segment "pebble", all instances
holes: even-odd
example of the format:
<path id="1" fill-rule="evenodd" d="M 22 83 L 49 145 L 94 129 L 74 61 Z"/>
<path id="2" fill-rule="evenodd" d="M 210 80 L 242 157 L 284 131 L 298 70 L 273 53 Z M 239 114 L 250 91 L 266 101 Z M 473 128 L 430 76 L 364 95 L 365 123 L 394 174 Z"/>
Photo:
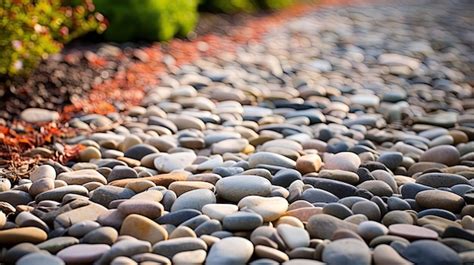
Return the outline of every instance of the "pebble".
<path id="1" fill-rule="evenodd" d="M 45 264 L 52 265 L 65 265 L 64 261 L 59 258 L 55 256 L 43 253 L 31 253 L 29 254 L 24 256 L 17 261 L 16 264 L 21 265 L 41 265 Z"/>
<path id="2" fill-rule="evenodd" d="M 258 196 L 248 196 L 239 201 L 238 206 L 240 210 L 245 210 L 254 212 L 258 214 L 262 217 L 264 222 L 274 221 L 283 215 L 287 211 L 288 207 L 288 202 L 284 198 L 278 197 L 269 197 L 269 198 Z"/>
<path id="3" fill-rule="evenodd" d="M 153 219 L 160 217 L 163 211 L 164 211 L 163 206 L 159 203 L 155 201 L 148 200 L 142 199 L 133 199 L 122 202 L 118 207 L 117 210 L 125 216 L 132 214 L 136 214 L 144 216 Z"/>
<path id="4" fill-rule="evenodd" d="M 324 167 L 325 169 L 334 170 L 342 170 L 347 171 L 356 172 L 361 163 L 360 159 L 356 154 L 348 152 L 343 152 L 336 154 L 332 154 L 326 153 L 323 158 L 324 162 Z"/>
<path id="5" fill-rule="evenodd" d="M 11 245 L 27 242 L 32 243 L 39 243 L 44 241 L 48 238 L 46 232 L 38 228 L 34 227 L 25 227 L 21 228 L 15 228 L 3 230 L 0 231 L 0 244 Z"/>
<path id="6" fill-rule="evenodd" d="M 440 163 L 445 165 L 450 166 L 456 165 L 459 161 L 460 157 L 460 154 L 458 150 L 454 147 L 450 145 L 441 145 L 432 148 L 423 153 L 420 157 L 420 161 L 423 162 L 433 162 Z"/>
<path id="7" fill-rule="evenodd" d="M 97 260 L 105 253 L 110 250 L 110 246 L 103 244 L 77 244 L 63 249 L 57 253 L 57 257 L 58 257 L 68 264 L 92 263 Z"/>
<path id="8" fill-rule="evenodd" d="M 412 243 L 402 250 L 401 255 L 409 261 L 416 264 L 430 264 L 434 265 L 449 264 L 457 265 L 455 264 L 462 264 L 461 259 L 455 251 L 446 246 L 441 243 L 435 241 L 429 240 L 419 240 Z"/>
<path id="9" fill-rule="evenodd" d="M 174 256 L 178 253 L 183 252 L 198 250 L 207 250 L 207 246 L 205 242 L 198 238 L 191 238 L 187 237 L 185 238 L 181 238 L 171 239 L 164 241 L 159 242 L 153 246 L 153 253 L 161 255 L 171 259 Z M 209 258 L 210 252 L 208 255 L 208 260 Z"/>
<path id="10" fill-rule="evenodd" d="M 214 193 L 207 189 L 197 189 L 185 193 L 176 199 L 171 208 L 171 212 L 173 212 L 185 209 L 195 209 L 201 211 L 203 207 L 207 204 L 211 204 L 216 203 L 216 198 Z"/>
<path id="11" fill-rule="evenodd" d="M 79 241 L 77 238 L 70 236 L 61 236 L 63 237 L 58 237 L 49 239 L 41 243 L 37 244 L 37 247 L 41 249 L 41 250 L 45 250 L 53 254 L 55 254 L 61 250 L 65 248 L 79 243 Z"/>
<path id="12" fill-rule="evenodd" d="M 196 158 L 196 155 L 192 152 L 179 152 L 181 153 L 168 154 L 164 154 L 158 157 L 154 160 L 154 165 L 157 170 L 168 173 L 174 170 L 183 169 L 186 167 L 191 165 Z"/>
<path id="13" fill-rule="evenodd" d="M 346 239 L 342 239 L 334 241 L 328 244 L 324 249 L 322 255 L 322 261 L 331 264 L 350 264 L 367 265 L 371 264 L 371 254 L 370 250 L 366 244 L 362 241 L 355 239 L 350 238 Z"/>
<path id="14" fill-rule="evenodd" d="M 457 264 L 474 262 L 473 242 L 474 164 L 474 104 L 469 68 L 471 49 L 465 21 L 469 21 L 471 3 L 462 1 L 454 5 L 440 1 L 413 1 L 393 4 L 339 5 L 305 13 L 266 34 L 264 38 L 233 50 L 183 64 L 167 55 L 164 59 L 166 73 L 156 77 L 159 85 L 145 88 L 142 101 L 132 106 L 115 102 L 116 112 L 105 114 L 74 114 L 71 120 L 61 120 L 43 92 L 31 100 L 8 100 L 1 125 L 20 135 L 51 121 L 49 126 L 61 128 L 65 122 L 76 132 L 74 136 L 64 135 L 20 154 L 17 168 L 5 161 L 0 171 L 0 241 L 2 262 L 26 264 L 248 264 Z M 124 48 L 106 45 L 86 54 L 87 59 L 94 54 L 109 62 L 108 75 L 114 76 L 116 56 Z M 144 62 L 153 58 L 132 46 L 130 54 Z M 83 146 L 73 158 L 69 149 L 77 143 Z M 21 123 L 11 122 L 12 115 L 18 115 Z M 198 43 L 201 52 L 208 48 Z"/>
<path id="15" fill-rule="evenodd" d="M 406 238 L 410 240 L 429 239 L 437 240 L 438 234 L 434 231 L 426 228 L 413 225 L 409 224 L 394 224 L 389 226 L 389 233 L 393 235 L 395 235 Z"/>
<path id="16" fill-rule="evenodd" d="M 230 231 L 241 231 L 252 230 L 262 225 L 263 223 L 263 218 L 259 214 L 250 212 L 237 212 L 226 215 L 222 220 L 222 224 L 224 229 Z"/>
<path id="17" fill-rule="evenodd" d="M 270 195 L 271 191 L 271 182 L 263 177 L 250 175 L 236 175 L 234 176 L 226 177 L 219 180 L 216 184 L 216 191 L 218 196 L 229 201 L 233 202 L 237 202 L 246 197 L 254 195 L 257 196 L 266 196 Z"/>
<path id="18" fill-rule="evenodd" d="M 58 112 L 45 109 L 37 108 L 30 108 L 23 110 L 20 115 L 20 118 L 24 121 L 28 122 L 29 123 L 46 123 L 55 121 L 59 119 L 60 117 Z"/>
<path id="19" fill-rule="evenodd" d="M 315 215 L 309 218 L 307 225 L 307 229 L 311 237 L 323 239 L 328 239 L 332 238 L 333 234 L 339 229 L 347 229 L 356 232 L 357 230 L 357 225 L 344 221 L 330 215 L 324 214 L 318 214 L 320 215 Z"/>
<path id="20" fill-rule="evenodd" d="M 206 260 L 206 264 L 212 265 L 213 264 L 246 264 L 250 259 L 254 251 L 254 248 L 251 242 L 246 239 L 238 237 L 229 237 L 221 240 L 215 243 L 211 248 L 209 252 Z"/>
<path id="21" fill-rule="evenodd" d="M 282 238 L 285 243 L 285 244 L 289 249 L 293 249 L 301 247 L 305 247 L 309 246 L 310 242 L 310 237 L 308 233 L 304 228 L 296 227 L 293 226 L 288 224 L 281 224 L 277 226 L 277 231 L 278 235 Z"/>
<path id="22" fill-rule="evenodd" d="M 129 214 L 124 220 L 121 227 L 120 231 L 120 235 L 128 235 L 138 239 L 150 242 L 152 244 L 168 239 L 168 232 L 163 227 L 147 217 L 136 214 Z"/>
<path id="23" fill-rule="evenodd" d="M 361 223 L 360 223 L 357 228 L 357 233 L 363 238 L 368 241 L 370 241 L 376 237 L 388 234 L 388 228 L 381 224 L 377 222 L 371 221 L 366 221 Z"/>

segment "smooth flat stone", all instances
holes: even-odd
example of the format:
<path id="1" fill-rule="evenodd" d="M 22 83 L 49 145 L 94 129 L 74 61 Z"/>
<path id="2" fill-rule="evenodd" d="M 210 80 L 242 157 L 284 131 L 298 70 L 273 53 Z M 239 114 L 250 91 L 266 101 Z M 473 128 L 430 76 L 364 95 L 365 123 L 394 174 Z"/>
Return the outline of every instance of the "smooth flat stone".
<path id="1" fill-rule="evenodd" d="M 147 241 L 153 244 L 168 239 L 168 233 L 165 228 L 160 225 L 156 223 L 152 220 L 144 216 L 141 216 L 137 214 L 129 214 L 124 220 L 120 230 L 120 235 L 129 235 L 140 240 Z"/>
<path id="2" fill-rule="evenodd" d="M 238 202 L 243 198 L 253 195 L 258 196 L 266 196 L 270 195 L 271 191 L 271 185 L 270 181 L 264 178 L 259 176 L 245 175 L 236 175 L 234 176 L 226 177 L 219 180 L 216 184 L 216 191 L 218 196 L 230 201 L 234 202 Z"/>
<path id="3" fill-rule="evenodd" d="M 288 202 L 284 198 L 278 197 L 269 197 L 269 198 L 257 196 L 248 196 L 239 201 L 238 206 L 240 210 L 249 210 L 258 214 L 262 217 L 264 222 L 273 221 L 277 219 L 283 215 L 287 211 L 288 207 Z"/>
<path id="4" fill-rule="evenodd" d="M 203 206 L 207 204 L 211 204 L 216 202 L 216 197 L 213 192 L 207 189 L 197 189 L 185 193 L 178 197 L 174 203 L 171 208 L 171 213 L 179 210 L 188 209 L 193 209 L 201 211 Z"/>
<path id="5" fill-rule="evenodd" d="M 61 259 L 66 263 L 75 264 L 88 263 L 92 263 L 97 260 L 106 252 L 110 249 L 110 246 L 103 244 L 78 244 L 66 248 L 62 250 L 57 253 L 57 257 Z"/>
<path id="6" fill-rule="evenodd" d="M 333 241 L 326 246 L 323 251 L 321 260 L 329 264 L 347 264 L 370 265 L 371 263 L 371 254 L 370 250 L 366 244 L 362 241 L 356 239 L 349 238 Z"/>
<path id="7" fill-rule="evenodd" d="M 46 232 L 38 228 L 34 227 L 26 227 L 22 228 L 15 228 L 3 230 L 0 231 L 0 244 L 13 245 L 26 242 L 33 243 L 39 243 L 46 240 L 47 236 Z"/>
<path id="8" fill-rule="evenodd" d="M 348 229 L 355 232 L 357 231 L 357 225 L 344 221 L 330 215 L 323 214 L 319 214 L 311 217 L 308 221 L 307 225 L 307 229 L 310 235 L 315 238 L 328 239 L 332 238 L 332 236 L 336 230 L 341 229 Z"/>
<path id="9" fill-rule="evenodd" d="M 393 235 L 399 236 L 411 240 L 428 239 L 437 240 L 438 236 L 438 234 L 434 231 L 433 230 L 418 226 L 407 224 L 394 224 L 389 226 L 389 233 Z"/>
<path id="10" fill-rule="evenodd" d="M 211 248 L 209 252 L 206 260 L 206 264 L 212 265 L 213 264 L 246 264 L 252 256 L 254 249 L 253 244 L 248 240 L 243 238 L 237 237 L 229 237 L 221 240 L 215 243 Z"/>
<path id="11" fill-rule="evenodd" d="M 408 260 L 416 264 L 427 265 L 438 265 L 447 264 L 458 265 L 462 264 L 461 259 L 455 251 L 439 242 L 430 240 L 419 240 L 412 243 L 405 248 L 401 251 L 401 255 Z"/>

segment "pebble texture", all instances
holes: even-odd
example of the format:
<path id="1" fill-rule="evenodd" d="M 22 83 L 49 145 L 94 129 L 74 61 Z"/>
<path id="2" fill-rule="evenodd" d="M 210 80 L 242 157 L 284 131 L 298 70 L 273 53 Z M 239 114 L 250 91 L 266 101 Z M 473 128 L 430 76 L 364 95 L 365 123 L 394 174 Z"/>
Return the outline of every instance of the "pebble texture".
<path id="1" fill-rule="evenodd" d="M 78 131 L 77 136 L 62 139 L 63 143 L 83 146 L 76 157 L 64 164 L 48 159 L 55 154 L 64 155 L 60 140 L 54 142 L 54 151 L 41 147 L 32 149 L 28 155 L 42 157 L 34 168 L 11 172 L 8 165 L 0 167 L 0 264 L 141 264 L 361 264 L 472 264 L 474 235 L 474 105 L 472 84 L 473 24 L 473 1 L 414 0 L 330 6 L 317 9 L 283 23 L 278 29 L 261 35 L 260 41 L 242 45 L 233 52 L 222 51 L 218 56 L 203 58 L 182 66 L 168 55 L 162 57 L 170 73 L 157 73 L 157 85 L 147 87 L 143 100 L 139 105 L 108 114 L 78 114 L 71 120 L 60 120 Z M 59 112 L 41 109 L 19 110 L 21 121 L 38 125 L 59 119 Z M 207 45 L 204 37 L 199 49 L 204 51 Z M 101 47 L 100 52 L 114 52 Z"/>

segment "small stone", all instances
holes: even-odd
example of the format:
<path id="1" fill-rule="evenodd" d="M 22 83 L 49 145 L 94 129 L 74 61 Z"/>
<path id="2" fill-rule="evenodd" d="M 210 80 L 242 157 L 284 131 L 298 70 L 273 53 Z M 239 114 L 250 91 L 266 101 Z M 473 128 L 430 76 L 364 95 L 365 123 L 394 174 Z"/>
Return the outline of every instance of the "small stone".
<path id="1" fill-rule="evenodd" d="M 271 191 L 271 182 L 264 178 L 259 176 L 245 175 L 237 175 L 223 178 L 216 183 L 216 187 L 217 195 L 225 199 L 233 202 L 237 202 L 244 198 L 248 196 L 254 195 L 259 196 L 266 196 L 270 195 Z"/>
<path id="2" fill-rule="evenodd" d="M 461 259 L 457 253 L 453 250 L 439 242 L 430 240 L 419 240 L 412 243 L 405 248 L 401 251 L 401 255 L 408 260 L 416 264 L 427 265 L 442 265 L 447 264 L 458 265 L 462 264 Z"/>
<path id="3" fill-rule="evenodd" d="M 324 169 L 334 170 L 335 169 L 356 172 L 361 163 L 360 159 L 356 154 L 348 152 L 340 152 L 342 153 L 333 154 L 325 153 L 324 158 Z"/>
<path id="4" fill-rule="evenodd" d="M 202 209 L 202 213 L 208 216 L 213 219 L 215 219 L 221 221 L 228 215 L 232 214 L 238 211 L 238 207 L 237 205 L 229 204 L 206 204 Z"/>
<path id="5" fill-rule="evenodd" d="M 393 235 L 396 235 L 410 240 L 429 239 L 435 240 L 438 238 L 438 234 L 434 231 L 426 228 L 408 224 L 394 224 L 389 226 L 389 233 Z"/>
<path id="6" fill-rule="evenodd" d="M 279 166 L 287 168 L 295 168 L 296 164 L 296 162 L 286 157 L 279 154 L 268 152 L 260 152 L 250 155 L 250 156 L 248 160 L 250 168 L 254 168 L 258 166 L 256 165 L 272 165 Z"/>
<path id="7" fill-rule="evenodd" d="M 457 164 L 458 163 L 460 158 L 460 154 L 458 150 L 454 147 L 449 145 L 441 145 L 432 148 L 423 153 L 420 157 L 420 161 L 423 162 L 434 162 L 444 164 L 448 166 L 452 166 Z"/>
<path id="8" fill-rule="evenodd" d="M 181 238 L 171 239 L 164 241 L 159 242 L 153 246 L 153 253 L 158 254 L 164 256 L 168 258 L 172 258 L 174 256 L 178 253 L 182 252 L 198 250 L 207 250 L 207 246 L 205 242 L 198 238 L 192 238 L 189 237 L 185 238 Z"/>
<path id="9" fill-rule="evenodd" d="M 263 218 L 259 214 L 248 212 L 237 212 L 226 215 L 223 219 L 222 223 L 225 230 L 232 231 L 241 231 L 252 230 L 262 225 L 263 223 Z"/>
<path id="10" fill-rule="evenodd" d="M 291 225 L 285 224 L 280 224 L 277 228 L 278 235 L 282 238 L 286 245 L 289 249 L 293 249 L 301 247 L 305 247 L 309 246 L 310 242 L 310 238 L 308 232 L 303 228 L 295 227 Z"/>
<path id="11" fill-rule="evenodd" d="M 106 185 L 108 186 L 104 186 L 100 187 L 93 191 L 91 197 L 90 195 L 90 200 L 106 207 L 108 207 L 108 206 L 112 201 L 122 199 L 128 199 L 135 195 L 135 193 L 131 190 L 114 186 Z"/>
<path id="12" fill-rule="evenodd" d="M 326 246 L 323 251 L 321 260 L 329 264 L 350 264 L 367 265 L 371 264 L 371 254 L 370 250 L 366 244 L 362 241 L 356 239 L 349 238 L 333 241 Z"/>
<path id="13" fill-rule="evenodd" d="M 312 216 L 308 221 L 307 229 L 311 236 L 315 238 L 328 239 L 332 238 L 332 236 L 336 230 L 341 229 L 348 229 L 355 232 L 357 231 L 357 225 L 344 221 L 330 215 L 322 214 Z"/>
<path id="14" fill-rule="evenodd" d="M 65 172 L 58 175 L 57 179 L 65 181 L 68 185 L 82 185 L 91 182 L 98 182 L 103 184 L 107 184 L 107 179 L 101 174 L 95 170 L 91 169 L 81 169 L 83 170 L 78 170 L 69 172 Z"/>
<path id="15" fill-rule="evenodd" d="M 71 210 L 63 213 L 57 216 L 54 220 L 55 225 L 62 227 L 69 227 L 74 224 L 84 221 L 88 220 L 93 221 L 97 220 L 99 216 L 107 212 L 106 208 L 98 204 L 93 203 L 88 204 L 88 205 Z"/>
<path id="16" fill-rule="evenodd" d="M 202 181 L 178 181 L 171 183 L 168 188 L 170 190 L 174 191 L 175 193 L 178 197 L 184 193 L 194 190 L 199 189 L 207 189 L 213 191 L 214 191 L 214 185 L 210 183 Z"/>
<path id="17" fill-rule="evenodd" d="M 171 212 L 173 212 L 184 209 L 195 209 L 201 211 L 204 205 L 211 204 L 216 202 L 216 198 L 213 192 L 207 189 L 197 189 L 185 193 L 178 197 L 174 203 L 171 208 Z"/>
<path id="18" fill-rule="evenodd" d="M 82 243 L 97 244 L 104 244 L 111 245 L 117 240 L 118 234 L 118 233 L 114 228 L 110 227 L 101 227 L 99 228 L 94 230 L 88 233 L 83 237 L 81 241 Z"/>
<path id="19" fill-rule="evenodd" d="M 45 250 L 53 254 L 55 254 L 61 250 L 65 248 L 79 243 L 79 240 L 74 237 L 67 236 L 63 237 L 60 237 L 52 238 L 41 243 L 36 246 L 42 250 Z"/>
<path id="20" fill-rule="evenodd" d="M 269 247 L 262 245 L 257 245 L 255 248 L 255 255 L 260 258 L 265 258 L 276 261 L 280 263 L 290 260 L 287 254 L 281 251 L 271 247 Z"/>
<path id="21" fill-rule="evenodd" d="M 55 121 L 59 119 L 60 117 L 58 112 L 39 108 L 30 108 L 23 110 L 20 115 L 20 118 L 25 121 L 29 123 L 45 123 Z"/>
<path id="22" fill-rule="evenodd" d="M 314 172 L 318 172 L 320 169 L 322 165 L 322 161 L 319 155 L 315 154 L 308 154 L 310 155 L 305 155 L 298 158 L 296 162 L 296 169 L 303 174 Z"/>
<path id="23" fill-rule="evenodd" d="M 416 179 L 416 183 L 435 188 L 446 187 L 451 187 L 455 185 L 461 184 L 465 184 L 470 185 L 469 181 L 464 177 L 460 175 L 447 173 L 428 173 L 420 175 Z"/>
<path id="24" fill-rule="evenodd" d="M 147 253 L 151 251 L 151 244 L 146 241 L 134 239 L 124 239 L 120 240 L 110 247 L 110 250 L 100 257 L 100 259 L 96 262 L 99 264 L 108 264 L 115 258 L 121 256 L 127 256 L 127 257 L 143 253 Z"/>
<path id="25" fill-rule="evenodd" d="M 173 264 L 179 265 L 183 265 L 188 264 L 191 262 L 195 264 L 200 264 L 204 263 L 207 254 L 206 251 L 202 250 L 195 250 L 193 251 L 186 251 L 178 253 L 172 257 Z"/>
<path id="26" fill-rule="evenodd" d="M 447 210 L 455 213 L 460 212 L 464 204 L 464 200 L 462 197 L 450 192 L 438 190 L 429 190 L 420 192 L 416 196 L 416 201 L 419 206 L 425 208 L 438 208 Z"/>
<path id="27" fill-rule="evenodd" d="M 84 162 L 88 162 L 93 159 L 100 159 L 102 156 L 99 150 L 96 148 L 92 146 L 89 146 L 79 152 L 79 160 Z"/>
<path id="28" fill-rule="evenodd" d="M 210 250 L 207 257 L 206 264 L 212 265 L 215 264 L 246 264 L 252 256 L 254 248 L 252 243 L 246 239 L 238 237 L 229 237 L 221 240 L 215 243 Z"/>
<path id="29" fill-rule="evenodd" d="M 156 169 L 162 172 L 170 172 L 174 170 L 183 169 L 191 165 L 196 158 L 196 156 L 194 152 L 179 152 L 181 153 L 165 154 L 164 154 L 160 156 L 154 160 L 154 165 Z"/>
<path id="30" fill-rule="evenodd" d="M 53 179 L 53 181 L 56 177 L 56 173 L 55 168 L 49 165 L 42 165 L 40 166 L 35 168 L 30 174 L 30 179 L 33 183 L 34 182 L 40 179 L 45 178 Z"/>
<path id="31" fill-rule="evenodd" d="M 103 244 L 78 244 L 66 248 L 62 250 L 57 253 L 57 257 L 61 259 L 66 263 L 75 264 L 88 263 L 92 263 L 98 259 L 106 252 L 110 249 L 110 246 Z"/>
<path id="32" fill-rule="evenodd" d="M 47 239 L 47 233 L 42 230 L 38 228 L 34 227 L 25 227 L 23 228 L 15 228 L 3 230 L 0 231 L 0 244 L 9 245 L 13 245 L 26 242 L 33 243 L 39 243 Z"/>
<path id="33" fill-rule="evenodd" d="M 238 206 L 240 210 L 248 210 L 256 213 L 262 216 L 264 222 L 274 221 L 284 214 L 288 208 L 288 202 L 284 198 L 278 197 L 271 197 L 269 198 L 257 196 L 248 196 L 239 201 Z"/>
<path id="34" fill-rule="evenodd" d="M 382 244 L 383 245 L 379 245 L 374 249 L 373 254 L 374 265 L 396 264 L 403 265 L 408 265 L 412 264 L 412 263 L 400 256 L 392 247 L 388 245 Z"/>
<path id="35" fill-rule="evenodd" d="M 163 211 L 164 211 L 163 206 L 159 203 L 155 201 L 148 200 L 142 199 L 133 199 L 122 202 L 118 207 L 118 211 L 125 216 L 132 214 L 136 214 L 144 216 L 153 219 L 160 217 Z"/>
<path id="36" fill-rule="evenodd" d="M 154 153 L 159 153 L 159 150 L 152 146 L 153 145 L 145 144 L 138 144 L 131 147 L 125 151 L 124 155 L 125 157 L 134 159 L 139 161 L 144 157 L 147 155 Z"/>
<path id="37" fill-rule="evenodd" d="M 152 220 L 146 217 L 135 214 L 130 214 L 132 215 L 127 216 L 123 222 L 122 226 L 120 230 L 120 235 L 129 235 L 134 237 L 140 240 L 148 241 L 152 244 L 168 239 L 168 232 L 160 225 L 156 223 Z"/>
<path id="38" fill-rule="evenodd" d="M 388 228 L 381 224 L 377 222 L 371 221 L 368 221 L 360 223 L 357 229 L 358 234 L 362 237 L 368 242 L 375 238 L 379 236 L 388 234 Z"/>

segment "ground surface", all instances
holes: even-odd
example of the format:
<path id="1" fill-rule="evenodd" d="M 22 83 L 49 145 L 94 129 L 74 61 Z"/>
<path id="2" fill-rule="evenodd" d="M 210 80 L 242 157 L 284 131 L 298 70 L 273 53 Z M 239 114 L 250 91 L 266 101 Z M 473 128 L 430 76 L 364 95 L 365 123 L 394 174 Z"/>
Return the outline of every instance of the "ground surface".
<path id="1" fill-rule="evenodd" d="M 397 3 L 375 2 L 316 9 L 295 9 L 250 21 L 251 25 L 232 26 L 233 32 L 225 37 L 206 35 L 194 42 L 176 41 L 164 46 L 121 51 L 120 62 L 134 60 L 122 72 L 114 70 L 111 79 L 81 92 L 62 110 L 29 109 L 19 112 L 19 121 L 12 121 L 8 107 L 4 108 L 5 126 L 1 126 L 3 167 L 0 182 L 0 262 L 23 264 L 134 264 L 169 263 L 246 264 L 472 264 L 474 260 L 474 175 L 473 22 L 471 1 L 397 1 Z M 83 59 L 101 68 L 117 59 L 104 60 L 98 52 Z M 107 45 L 103 53 L 111 56 L 117 49 Z"/>

